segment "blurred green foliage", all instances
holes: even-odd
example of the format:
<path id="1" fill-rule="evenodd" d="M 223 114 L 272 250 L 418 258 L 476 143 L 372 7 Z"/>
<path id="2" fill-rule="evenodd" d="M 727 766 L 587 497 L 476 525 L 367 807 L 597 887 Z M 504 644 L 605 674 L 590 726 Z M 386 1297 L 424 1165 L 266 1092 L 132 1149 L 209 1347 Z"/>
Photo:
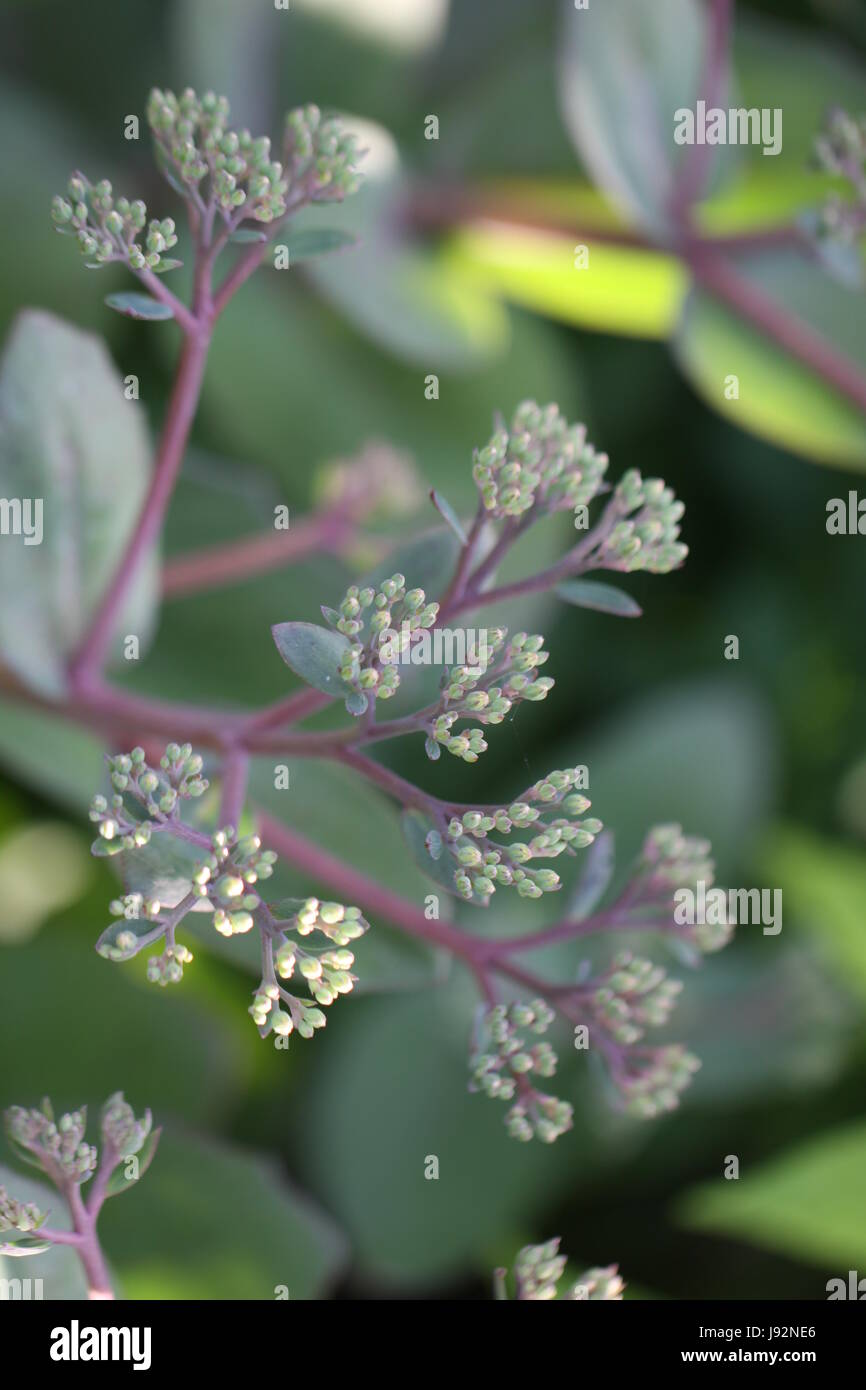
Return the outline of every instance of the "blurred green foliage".
<path id="1" fill-rule="evenodd" d="M 104 335 L 121 374 L 136 373 L 152 431 L 161 419 L 177 338 L 173 326 L 130 323 L 103 308 L 103 294 L 124 286 L 115 268 L 94 277 L 50 226 L 48 203 L 75 165 L 173 213 L 174 197 L 153 172 L 145 144 L 122 140 L 123 116 L 141 110 L 149 86 L 212 85 L 229 93 L 240 120 L 274 130 L 280 109 L 313 99 L 386 126 L 401 162 L 346 220 L 368 238 L 361 250 L 284 281 L 263 272 L 233 304 L 217 334 L 194 442 L 166 529 L 169 555 L 257 530 L 280 501 L 304 509 L 320 465 L 378 437 L 413 453 L 423 477 L 461 512 L 471 503 L 470 450 L 489 436 L 492 412 L 531 394 L 586 422 L 615 467 L 663 476 L 687 504 L 688 564 L 675 576 L 628 578 L 644 617 L 629 623 L 546 599 L 503 615 L 546 632 L 556 686 L 545 706 L 500 727 L 478 767 L 428 765 L 419 741 L 389 746 L 382 756 L 435 793 L 481 802 L 512 794 L 555 765 L 588 764 L 594 808 L 616 834 L 619 873 L 651 823 L 672 818 L 715 841 L 721 883 L 783 887 L 784 931 L 774 939 L 746 927 L 733 947 L 689 977 L 674 1029 L 706 1062 L 679 1114 L 646 1126 L 611 1114 L 593 1069 L 566 1064 L 576 1128 L 549 1151 L 509 1144 L 493 1107 L 466 1093 L 465 1047 L 473 1001 L 468 980 L 376 924 L 367 941 L 374 990 L 344 1003 L 314 1043 L 279 1053 L 258 1041 L 242 1009 L 250 982 L 241 960 L 200 949 L 179 991 L 146 988 L 142 962 L 115 969 L 93 954 L 114 879 L 81 848 L 83 877 L 70 871 L 67 836 L 42 840 L 41 877 L 53 893 L 24 902 L 4 875 L 31 827 L 66 816 L 76 828 L 101 772 L 99 739 L 38 714 L 0 703 L 0 1052 L 0 1103 L 96 1104 L 119 1087 L 166 1126 L 148 1181 L 105 1214 L 105 1247 L 127 1295 L 183 1298 L 343 1295 L 487 1296 L 489 1268 L 557 1231 L 579 1264 L 618 1262 L 626 1278 L 662 1297 L 823 1297 L 826 1280 L 866 1259 L 860 1114 L 866 1066 L 863 1002 L 863 782 L 851 773 L 864 754 L 863 540 L 825 534 L 825 503 L 858 483 L 831 461 L 863 462 L 863 419 L 694 293 L 675 258 L 652 252 L 601 250 L 593 292 L 581 300 L 570 265 L 574 238 L 476 228 L 408 242 L 399 199 L 432 177 L 503 182 L 529 222 L 552 195 L 613 216 L 591 184 L 599 169 L 572 149 L 557 101 L 558 7 L 515 0 L 455 0 L 433 45 L 410 51 L 298 2 L 287 16 L 237 0 L 92 0 L 77 9 L 53 0 L 0 4 L 5 251 L 0 266 L 0 318 L 37 306 Z M 736 63 L 743 101 L 785 108 L 785 151 L 778 161 L 747 158 L 703 212 L 715 230 L 755 227 L 815 200 L 825 183 L 801 167 L 825 102 L 862 89 L 863 31 L 856 14 L 806 0 L 779 6 L 742 4 Z M 119 679 L 140 693 L 252 706 L 291 688 L 268 632 L 273 622 L 313 618 L 355 578 L 348 563 L 322 556 L 238 587 L 168 602 L 148 657 Z M 315 764 L 292 764 L 292 791 L 272 811 L 420 903 L 428 888 L 405 854 L 393 808 L 353 779 Z M 864 305 L 817 270 L 793 275 L 779 257 L 759 271 L 862 361 Z M 664 346 L 671 336 L 678 365 L 700 393 L 724 371 L 743 370 L 750 389 L 718 414 L 697 400 Z M 534 904 L 497 907 L 496 929 L 526 931 L 543 918 Z M 76 1287 L 66 1252 L 52 1252 L 48 1296 Z M 726 1154 L 740 1155 L 740 1182 L 721 1179 Z M 440 141 L 423 140 L 426 113 L 440 115 Z M 440 400 L 424 400 L 425 373 L 440 375 Z M 723 661 L 724 638 L 740 636 L 739 662 Z M 439 1155 L 440 1180 L 424 1181 L 425 1155 Z M 284 892 L 315 886 L 283 870 Z"/>

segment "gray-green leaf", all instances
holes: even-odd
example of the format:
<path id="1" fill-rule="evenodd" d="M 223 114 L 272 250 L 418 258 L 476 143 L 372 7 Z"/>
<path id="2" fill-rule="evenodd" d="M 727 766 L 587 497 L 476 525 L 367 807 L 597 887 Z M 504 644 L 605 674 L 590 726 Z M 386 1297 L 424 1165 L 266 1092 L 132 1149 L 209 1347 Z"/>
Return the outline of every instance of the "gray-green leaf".
<path id="1" fill-rule="evenodd" d="M 124 397 L 123 383 L 100 340 L 43 311 L 26 310 L 17 317 L 0 363 L 0 497 L 7 500 L 11 522 L 0 536 L 0 660 L 40 693 L 57 697 L 64 690 L 64 660 L 76 649 L 127 544 L 150 480 L 150 447 L 141 405 Z M 143 653 L 154 626 L 158 592 L 155 554 L 141 566 L 117 629 L 138 636 Z"/>
<path id="2" fill-rule="evenodd" d="M 134 291 L 125 291 L 111 294 L 105 298 L 106 305 L 127 317 L 142 320 L 155 321 L 172 319 L 174 315 L 171 307 L 143 293 Z"/>
<path id="3" fill-rule="evenodd" d="M 309 259 L 356 245 L 358 238 L 349 233 L 339 229 L 323 228 L 310 229 L 297 231 L 288 236 L 285 243 L 288 247 L 290 264 L 296 261 Z"/>
<path id="4" fill-rule="evenodd" d="M 130 1156 L 136 1159 L 136 1176 L 128 1177 L 126 1173 L 128 1158 L 124 1158 L 113 1171 L 106 1188 L 106 1197 L 120 1195 L 132 1188 L 147 1171 L 153 1161 L 162 1131 L 161 1127 L 151 1131 L 138 1153 Z"/>
<path id="5" fill-rule="evenodd" d="M 467 543 L 467 537 L 463 527 L 455 511 L 445 497 L 433 489 L 430 493 L 431 500 L 435 508 L 452 529 L 464 547 Z"/>
<path id="6" fill-rule="evenodd" d="M 344 635 L 318 625 L 304 622 L 289 622 L 273 626 L 272 632 L 277 649 L 287 665 L 308 684 L 325 693 L 337 695 L 351 693 L 351 687 L 339 677 L 339 668 L 351 645 Z"/>
<path id="7" fill-rule="evenodd" d="M 559 597 L 576 606 L 596 610 L 623 617 L 640 617 L 643 611 L 631 596 L 608 584 L 587 580 L 578 579 L 566 581 L 556 587 L 556 592 Z"/>

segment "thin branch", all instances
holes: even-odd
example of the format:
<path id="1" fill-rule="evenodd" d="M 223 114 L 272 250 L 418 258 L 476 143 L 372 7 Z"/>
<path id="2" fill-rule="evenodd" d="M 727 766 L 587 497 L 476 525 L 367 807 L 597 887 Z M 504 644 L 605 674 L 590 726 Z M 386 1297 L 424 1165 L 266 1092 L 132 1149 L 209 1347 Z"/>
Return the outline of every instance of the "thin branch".
<path id="1" fill-rule="evenodd" d="M 246 797 L 249 772 L 249 757 L 243 749 L 234 746 L 228 753 L 224 762 L 222 780 L 222 789 L 219 822 L 220 827 L 230 826 L 238 828 Z"/>
<path id="2" fill-rule="evenodd" d="M 408 935 L 433 946 L 447 949 L 475 968 L 483 958 L 485 943 L 462 932 L 442 921 L 426 919 L 422 909 L 372 880 L 258 808 L 257 817 L 262 836 L 270 846 L 314 880 L 321 882 L 345 898 L 347 902 L 355 904 L 395 925 Z"/>
<path id="3" fill-rule="evenodd" d="M 866 413 L 866 378 L 852 360 L 839 353 L 829 341 L 740 274 L 733 264 L 718 257 L 696 256 L 691 262 L 691 268 L 698 282 L 718 300 L 732 309 L 798 361 L 802 363 L 861 411 Z"/>
<path id="4" fill-rule="evenodd" d="M 186 335 L 192 337 L 198 330 L 198 321 L 192 311 L 176 296 L 169 290 L 160 277 L 147 267 L 136 270 L 128 266 L 131 271 L 145 287 L 153 298 L 170 308 L 176 321 Z"/>
<path id="5" fill-rule="evenodd" d="M 281 568 L 310 554 L 323 551 L 337 552 L 355 536 L 355 524 L 339 514 L 326 513 L 303 520 L 289 531 L 270 531 L 218 546 L 207 547 L 167 562 L 163 567 L 162 580 L 163 597 L 173 597 L 215 588 Z"/>
<path id="6" fill-rule="evenodd" d="M 73 690 L 81 691 L 97 677 L 103 668 L 110 643 L 141 564 L 157 543 L 167 508 L 183 459 L 190 430 L 196 413 L 207 356 L 211 329 L 201 329 L 185 338 L 174 388 L 166 417 L 150 488 L 133 533 L 86 634 L 70 664 L 70 677 Z"/>

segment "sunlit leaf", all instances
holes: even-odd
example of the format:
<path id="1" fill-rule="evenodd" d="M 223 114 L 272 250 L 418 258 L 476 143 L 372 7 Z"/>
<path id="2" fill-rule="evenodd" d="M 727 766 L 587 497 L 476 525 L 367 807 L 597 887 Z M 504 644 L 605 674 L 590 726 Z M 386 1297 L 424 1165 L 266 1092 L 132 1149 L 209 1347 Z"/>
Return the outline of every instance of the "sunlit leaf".
<path id="1" fill-rule="evenodd" d="M 813 1263 L 822 1271 L 814 1296 L 826 1298 L 824 1284 L 830 1276 L 847 1277 L 848 1268 L 866 1269 L 866 1199 L 862 1177 L 866 1167 L 866 1124 L 859 1122 L 824 1133 L 782 1154 L 754 1170 L 744 1168 L 738 1181 L 713 1181 L 687 1194 L 678 1207 L 680 1222 L 689 1228 L 732 1238 Z"/>
<path id="2" fill-rule="evenodd" d="M 453 236 L 447 253 L 457 265 L 476 276 L 479 285 L 513 302 L 582 328 L 661 340 L 667 337 L 675 325 L 690 280 L 677 258 L 655 251 L 606 244 L 603 240 L 594 241 L 590 232 L 582 235 L 539 231 L 490 222 L 471 225 Z M 576 265 L 576 251 L 586 246 L 585 265 Z"/>
<path id="3" fill-rule="evenodd" d="M 672 345 L 679 365 L 707 403 L 739 428 L 747 429 L 817 463 L 866 467 L 866 421 L 862 410 L 807 365 L 706 290 L 695 287 L 688 299 Z M 866 381 L 866 294 L 855 294 L 806 257 L 778 250 L 736 259 L 734 267 L 746 299 L 750 291 L 768 301 L 789 324 L 794 339 L 806 339 L 832 351 L 851 373 Z M 737 378 L 735 396 L 731 377 Z"/>

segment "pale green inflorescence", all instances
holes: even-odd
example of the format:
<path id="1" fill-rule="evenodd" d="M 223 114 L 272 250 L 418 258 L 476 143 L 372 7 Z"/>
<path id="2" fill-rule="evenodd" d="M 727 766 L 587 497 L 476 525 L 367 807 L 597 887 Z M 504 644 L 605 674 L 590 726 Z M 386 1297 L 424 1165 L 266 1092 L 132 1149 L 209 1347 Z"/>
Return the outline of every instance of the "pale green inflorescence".
<path id="1" fill-rule="evenodd" d="M 558 1285 L 565 1272 L 568 1258 L 560 1252 L 560 1239 L 555 1238 L 543 1244 L 526 1246 L 518 1252 L 514 1265 L 515 1299 L 531 1301 L 548 1301 L 559 1299 L 566 1301 L 621 1301 L 625 1286 L 615 1265 L 586 1270 L 564 1294 L 558 1293 Z"/>
<path id="2" fill-rule="evenodd" d="M 11 1231 L 24 1234 L 36 1231 L 46 1218 L 35 1203 L 20 1202 L 8 1194 L 5 1188 L 0 1184 L 0 1233 Z"/>
<path id="3" fill-rule="evenodd" d="M 369 926 L 358 908 L 310 898 L 281 903 L 281 910 L 289 909 L 289 916 L 274 922 L 271 931 L 271 952 L 269 969 L 263 977 L 249 1011 L 262 1037 L 272 1032 L 287 1038 L 294 1030 L 307 1039 L 327 1022 L 322 1009 L 335 1001 L 338 996 L 352 991 L 357 978 L 351 971 L 355 956 L 348 947 L 368 930 Z M 284 988 L 278 981 L 292 979 L 303 984 L 312 996 L 312 1002 Z M 325 939 L 329 945 L 312 947 L 306 941 L 315 932 Z"/>
<path id="4" fill-rule="evenodd" d="M 152 1115 L 148 1109 L 140 1119 L 136 1117 L 132 1108 L 125 1099 L 122 1092 L 117 1092 L 109 1098 L 103 1108 L 101 1116 L 101 1129 L 104 1143 L 116 1153 L 126 1158 L 135 1155 L 142 1149 L 152 1130 Z"/>
<path id="5" fill-rule="evenodd" d="M 512 1103 L 506 1117 L 506 1129 L 511 1136 L 525 1142 L 535 1137 L 550 1144 L 573 1126 L 573 1109 L 570 1104 L 535 1088 L 531 1077 L 551 1078 L 556 1072 L 557 1058 L 550 1044 L 539 1040 L 554 1021 L 555 1012 L 545 1001 L 541 998 L 509 1005 L 498 1004 L 482 1012 L 477 1022 L 474 1047 L 470 1057 L 470 1090 L 481 1091 L 489 1097 Z"/>
<path id="6" fill-rule="evenodd" d="M 543 636 L 518 632 L 506 644 L 507 628 L 495 627 L 484 631 L 483 663 L 448 668 L 443 677 L 440 700 L 427 724 L 426 753 L 433 760 L 438 759 L 442 749 L 472 764 L 487 747 L 482 729 L 468 728 L 455 732 L 454 725 L 463 719 L 476 719 L 483 726 L 500 724 L 515 706 L 525 700 L 536 702 L 543 700 L 555 684 L 552 678 L 538 675 L 536 669 L 548 661 L 549 653 L 543 649 Z"/>
<path id="7" fill-rule="evenodd" d="M 210 910 L 214 931 L 227 938 L 259 931 L 267 968 L 249 1011 L 263 1037 L 271 1032 L 285 1036 L 294 1031 L 306 1038 L 326 1023 L 322 1008 L 351 991 L 357 977 L 350 972 L 355 958 L 348 945 L 369 929 L 358 908 L 312 898 L 279 905 L 290 914 L 278 919 L 261 896 L 258 885 L 271 878 L 278 855 L 264 848 L 258 835 L 239 836 L 231 825 L 216 830 L 187 864 L 188 891 L 178 904 L 168 907 L 153 894 L 129 892 L 112 901 L 110 910 L 117 919 L 100 937 L 96 948 L 107 960 L 127 961 L 147 946 L 163 940 L 163 951 L 147 960 L 147 980 L 164 986 L 180 982 L 193 954 L 174 938 L 176 929 L 195 908 Z M 159 836 L 173 835 L 197 845 L 202 832 L 192 832 L 180 818 L 184 803 L 202 796 L 209 784 L 202 776 L 202 759 L 187 745 L 169 744 L 158 768 L 149 765 L 141 748 L 106 759 L 114 792 L 110 802 L 103 796 L 94 797 L 90 814 L 100 831 L 92 852 L 101 856 L 126 852 L 145 855 Z M 279 982 L 293 977 L 305 985 L 311 998 L 305 999 L 282 988 Z M 131 1124 L 131 1112 L 122 1111 L 122 1098 L 113 1097 L 113 1114 Z M 328 944 L 314 948 L 304 941 L 315 930 Z"/>
<path id="8" fill-rule="evenodd" d="M 324 117 L 315 105 L 300 108 L 287 114 L 281 150 L 273 155 L 269 136 L 253 137 L 247 129 L 230 129 L 228 100 L 209 91 L 200 97 L 190 88 L 179 94 L 154 88 L 148 99 L 147 114 L 159 167 L 172 187 L 191 203 L 199 218 L 215 214 L 231 232 L 247 219 L 263 225 L 277 222 L 308 202 L 339 201 L 356 191 L 361 181 L 357 166 L 362 153 L 355 138 L 336 117 Z M 92 184 L 79 170 L 71 178 L 64 196 L 54 197 L 51 213 L 57 230 L 75 235 L 80 249 L 94 266 L 123 261 L 134 270 L 169 271 L 181 263 L 164 255 L 178 243 L 174 219 L 148 219 L 145 202 L 116 195 L 108 179 Z"/>
<path id="9" fill-rule="evenodd" d="M 485 447 L 474 452 L 473 475 L 486 511 L 496 519 L 524 524 L 548 514 L 586 508 L 598 497 L 611 491 L 605 480 L 609 459 L 587 442 L 585 426 L 567 424 L 554 403 L 543 407 L 530 400 L 518 405 L 509 428 L 499 427 Z M 612 491 L 602 525 L 587 532 L 587 548 L 581 570 L 602 569 L 666 573 L 681 565 L 689 551 L 678 539 L 684 506 L 660 478 L 643 479 L 636 469 L 629 470 Z"/>
<path id="10" fill-rule="evenodd" d="M 520 896 L 534 899 L 560 888 L 560 877 L 553 869 L 532 867 L 535 860 L 556 858 L 590 845 L 603 828 L 600 819 L 584 816 L 592 802 L 573 787 L 580 781 L 581 768 L 555 770 L 534 784 L 514 804 L 493 811 L 465 810 L 450 819 L 442 847 L 454 858 L 454 886 L 459 895 L 469 900 L 476 896 L 486 900 L 500 887 L 514 886 Z M 521 831 L 521 838 L 505 843 L 492 837 L 493 832 L 501 836 Z M 567 814 L 550 816 L 553 807 Z"/>
<path id="11" fill-rule="evenodd" d="M 427 603 L 424 590 L 417 588 L 406 590 L 406 578 L 397 572 L 377 588 L 350 586 L 337 609 L 323 607 L 322 612 L 328 623 L 350 641 L 339 667 L 340 679 L 353 690 L 346 698 L 346 709 L 356 717 L 366 712 L 370 698 L 387 699 L 394 695 L 400 684 L 400 675 L 397 664 L 401 652 L 406 650 L 416 634 L 433 626 L 439 611 L 438 603 Z"/>
<path id="12" fill-rule="evenodd" d="M 40 1109 L 26 1109 L 16 1106 L 6 1111 L 6 1127 L 11 1139 L 38 1159 L 47 1172 L 57 1180 L 80 1184 L 87 1181 L 97 1166 L 98 1156 L 96 1148 L 85 1141 L 87 1118 L 86 1108 L 61 1115 L 56 1122 L 50 1102 L 46 1099 Z"/>
<path id="13" fill-rule="evenodd" d="M 473 475 L 485 508 L 493 516 L 500 519 L 520 517 L 532 510 L 539 513 L 573 509 L 577 505 L 590 503 L 601 488 L 608 463 L 607 455 L 596 451 L 587 440 L 585 425 L 568 425 L 555 404 L 542 407 L 530 400 L 521 403 L 515 410 L 510 427 L 498 427 L 485 447 L 475 451 L 473 457 Z"/>

